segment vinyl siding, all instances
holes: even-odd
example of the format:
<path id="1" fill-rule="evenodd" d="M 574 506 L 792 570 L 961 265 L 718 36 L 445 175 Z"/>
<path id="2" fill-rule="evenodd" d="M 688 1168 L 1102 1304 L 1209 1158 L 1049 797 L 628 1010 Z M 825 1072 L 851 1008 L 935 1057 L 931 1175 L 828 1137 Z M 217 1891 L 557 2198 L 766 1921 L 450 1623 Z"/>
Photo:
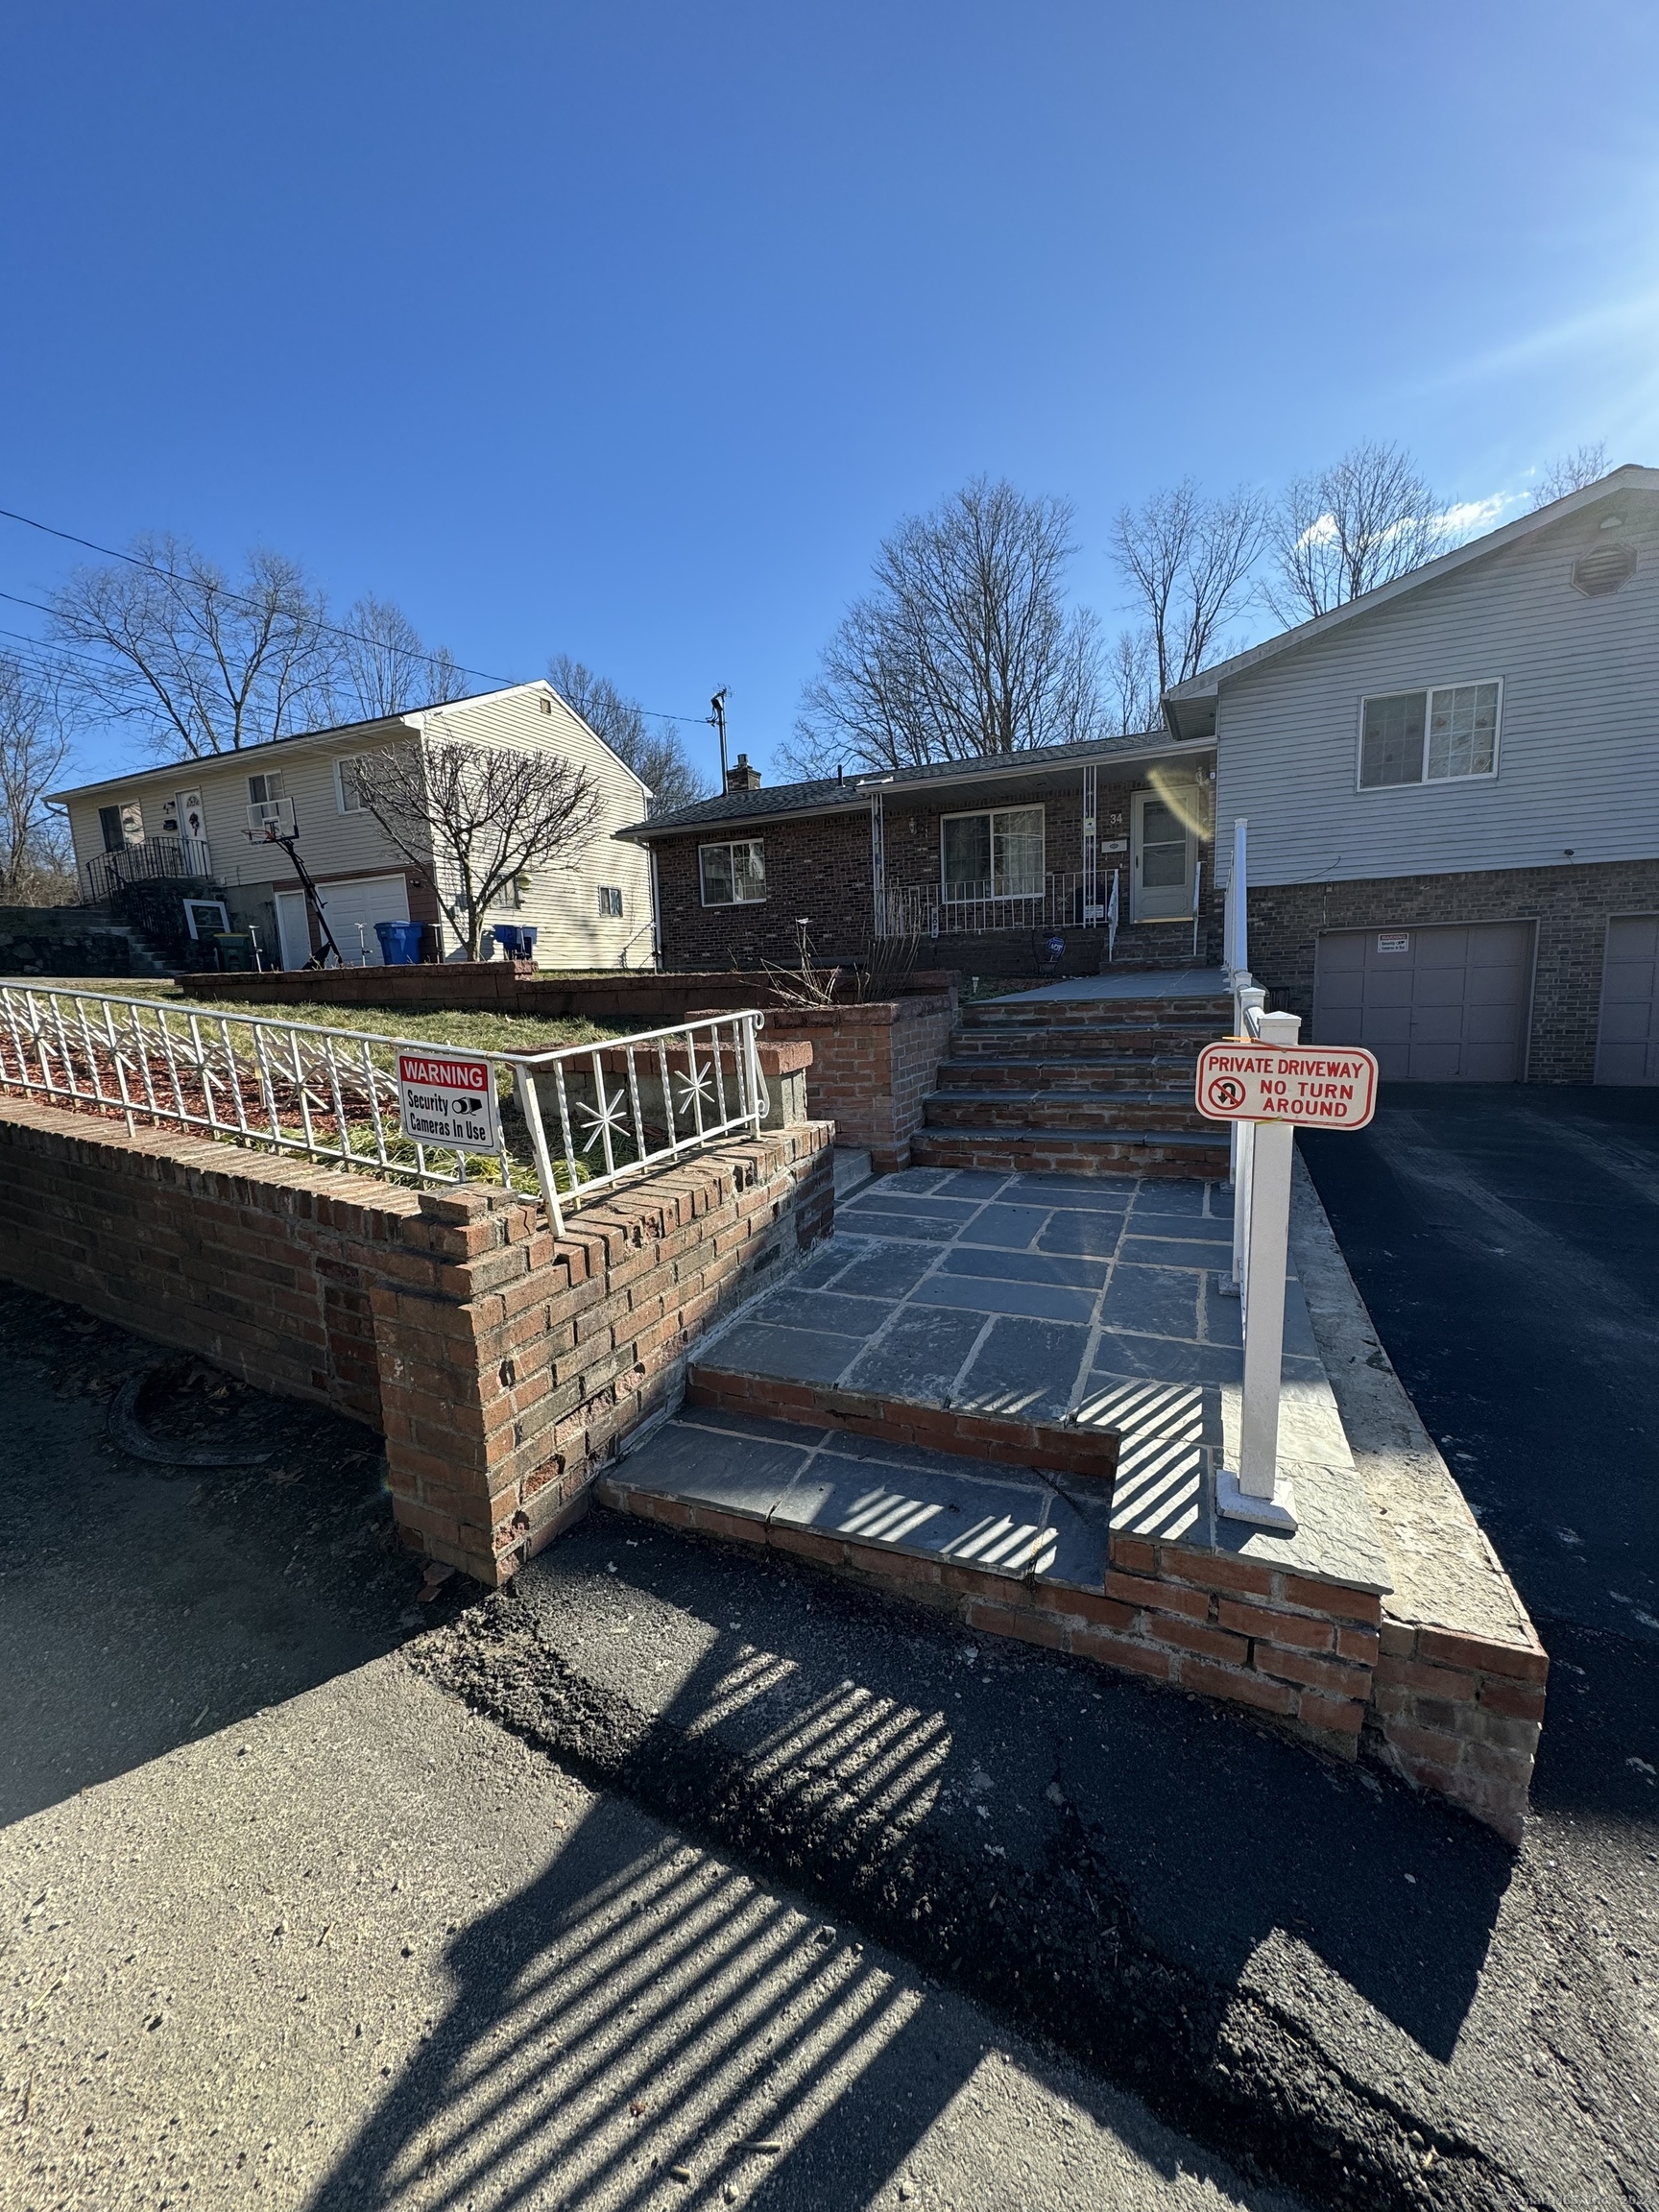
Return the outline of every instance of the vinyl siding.
<path id="1" fill-rule="evenodd" d="M 284 857 L 245 836 L 249 776 L 279 769 L 299 818 L 301 854 L 318 880 L 405 871 L 409 861 L 365 811 L 340 812 L 335 779 L 335 762 L 382 744 L 409 740 L 418 726 L 430 737 L 539 752 L 551 750 L 588 770 L 600 790 L 600 820 L 577 855 L 536 872 L 521 910 L 503 909 L 490 917 L 538 926 L 537 960 L 543 966 L 582 968 L 649 967 L 654 958 L 648 855 L 613 833 L 643 818 L 647 800 L 637 780 L 543 684 L 521 686 L 392 723 L 360 726 L 346 733 L 136 773 L 65 797 L 78 865 L 103 851 L 99 808 L 135 799 L 142 805 L 146 835 L 159 832 L 164 799 L 182 789 L 200 789 L 213 874 L 229 889 L 254 890 L 294 881 Z M 624 912 L 620 921 L 600 916 L 597 894 L 602 883 L 622 888 Z M 455 933 L 444 926 L 445 950 L 456 950 Z M 543 696 L 554 698 L 551 715 L 541 710 Z"/>
<path id="2" fill-rule="evenodd" d="M 446 734 L 494 746 L 541 752 L 550 748 L 589 773 L 598 788 L 601 814 L 579 853 L 535 871 L 521 908 L 493 908 L 490 920 L 537 926 L 536 959 L 544 968 L 577 969 L 647 968 L 655 964 L 648 859 L 642 848 L 617 840 L 614 832 L 644 818 L 647 802 L 641 785 L 604 744 L 544 686 L 533 685 L 480 701 L 468 708 L 434 710 L 423 717 L 426 733 L 435 740 Z M 622 888 L 624 912 L 620 921 L 600 916 L 597 894 L 602 883 Z M 553 714 L 542 713 L 539 699 L 553 696 Z"/>
<path id="3" fill-rule="evenodd" d="M 1452 573 L 1266 664 L 1222 682 L 1217 711 L 1217 865 L 1227 880 L 1233 820 L 1248 819 L 1250 880 L 1263 885 L 1549 865 L 1622 860 L 1659 856 L 1659 495 L 1632 489 Z M 1364 695 L 1498 679 L 1503 684 L 1498 776 L 1362 792 L 1356 787 L 1360 701 Z M 1592 600 L 1571 589 L 1570 570 L 1578 554 L 1613 543 L 1634 545 L 1639 566 L 1621 591 Z M 1612 510 L 1627 518 L 1618 533 L 1598 527 Z"/>

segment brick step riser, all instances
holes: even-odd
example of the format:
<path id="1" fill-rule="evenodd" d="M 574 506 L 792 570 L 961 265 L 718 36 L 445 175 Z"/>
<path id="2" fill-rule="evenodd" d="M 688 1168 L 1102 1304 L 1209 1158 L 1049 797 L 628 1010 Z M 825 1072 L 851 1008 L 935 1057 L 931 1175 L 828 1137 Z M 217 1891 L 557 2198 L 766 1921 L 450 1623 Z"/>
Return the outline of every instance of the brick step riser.
<path id="1" fill-rule="evenodd" d="M 1029 1004 L 971 1003 L 961 1008 L 959 1025 L 965 1033 L 1011 1028 L 1034 1034 L 1099 1028 L 1107 1031 L 1124 1026 L 1167 1029 L 1190 1029 L 1212 1034 L 1214 1022 L 1231 1022 L 1232 1011 L 1230 1001 L 1191 1002 L 1115 1000 L 1103 1001 L 1058 1002 L 1037 1015 Z"/>
<path id="2" fill-rule="evenodd" d="M 939 1091 L 971 1091 L 1002 1090 L 1024 1093 L 1050 1092 L 1100 1096 L 1123 1090 L 1142 1093 L 1151 1089 L 1190 1096 L 1194 1083 L 1194 1060 L 1148 1056 L 1138 1060 L 1029 1063 L 975 1058 L 942 1063 L 935 1083 Z"/>
<path id="3" fill-rule="evenodd" d="M 1173 1178 L 1225 1178 L 1229 1164 L 1228 1147 L 1189 1140 L 1184 1143 L 1160 1142 L 1150 1132 L 1138 1142 L 1036 1131 L 1019 1137 L 1013 1132 L 939 1131 L 924 1128 L 912 1138 L 912 1159 L 917 1166 L 944 1168 L 979 1168 L 1005 1173 L 1048 1172 L 1111 1176 L 1167 1176 Z"/>
<path id="4" fill-rule="evenodd" d="M 948 1056 L 953 1063 L 970 1061 L 1048 1063 L 1059 1061 L 1111 1061 L 1122 1058 L 1151 1059 L 1179 1057 L 1190 1065 L 1203 1047 L 1223 1033 L 1215 1030 L 1178 1031 L 1126 1028 L 1113 1031 L 1102 1030 L 1033 1033 L 1021 1031 L 958 1033 L 950 1039 Z"/>
<path id="5" fill-rule="evenodd" d="M 954 1097 L 935 1094 L 924 1101 L 925 1126 L 930 1129 L 1028 1130 L 1107 1135 L 1131 1132 L 1211 1134 L 1215 1125 L 1177 1099 L 1153 1099 L 1142 1101 L 1069 1100 L 1039 1096 L 1013 1096 L 1004 1101 Z"/>

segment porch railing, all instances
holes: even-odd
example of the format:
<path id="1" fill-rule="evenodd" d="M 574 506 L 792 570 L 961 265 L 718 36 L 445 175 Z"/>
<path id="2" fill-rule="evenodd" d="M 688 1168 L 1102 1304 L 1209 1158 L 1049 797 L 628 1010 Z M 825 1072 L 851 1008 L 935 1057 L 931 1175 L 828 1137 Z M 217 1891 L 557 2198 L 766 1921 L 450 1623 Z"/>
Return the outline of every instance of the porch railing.
<path id="1" fill-rule="evenodd" d="M 1046 874 L 1042 886 L 1023 893 L 998 893 L 992 884 L 889 886 L 884 894 L 883 933 L 888 936 L 982 934 L 1004 930 L 1106 926 L 1108 904 L 1096 896 L 1093 902 L 1086 899 L 1084 874 L 1080 872 Z"/>
<path id="2" fill-rule="evenodd" d="M 82 873 L 86 903 L 101 903 L 118 889 L 136 882 L 177 880 L 211 880 L 211 861 L 206 840 L 162 832 L 130 846 L 93 855 L 83 864 Z"/>
<path id="3" fill-rule="evenodd" d="M 64 1109 L 122 1118 L 130 1135 L 142 1126 L 175 1126 L 218 1140 L 436 1190 L 484 1182 L 541 1195 L 557 1231 L 568 1210 L 629 1179 L 732 1137 L 758 1131 L 771 1110 L 756 1046 L 765 1017 L 757 1009 L 725 1013 L 633 1035 L 532 1053 L 488 1052 L 423 1040 L 296 1023 L 261 1015 L 210 1012 L 113 994 L 0 985 L 0 1093 L 23 1094 Z M 495 1096 L 489 1147 L 458 1149 L 403 1134 L 396 1068 L 398 1051 L 485 1065 Z"/>

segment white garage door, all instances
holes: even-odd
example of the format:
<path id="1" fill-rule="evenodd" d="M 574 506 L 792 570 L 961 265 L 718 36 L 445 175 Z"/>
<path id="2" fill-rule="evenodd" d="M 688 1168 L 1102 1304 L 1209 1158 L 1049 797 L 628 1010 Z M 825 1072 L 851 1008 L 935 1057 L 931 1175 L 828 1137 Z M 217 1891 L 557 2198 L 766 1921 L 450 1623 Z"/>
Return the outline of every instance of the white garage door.
<path id="1" fill-rule="evenodd" d="M 409 921 L 406 878 L 400 875 L 320 884 L 317 894 L 345 965 L 382 965 L 382 957 L 374 923 Z M 284 967 L 301 967 L 310 956 L 304 923 L 303 898 L 301 893 L 282 893 L 276 899 Z"/>
<path id="2" fill-rule="evenodd" d="M 1317 945 L 1313 1042 L 1363 1045 L 1376 1053 L 1384 1080 L 1518 1082 L 1524 1077 L 1532 957 L 1532 926 L 1527 922 L 1405 927 L 1324 933 Z"/>
<path id="3" fill-rule="evenodd" d="M 1595 1079 L 1598 1084 L 1635 1085 L 1659 1083 L 1659 916 L 1615 917 L 1608 922 Z"/>

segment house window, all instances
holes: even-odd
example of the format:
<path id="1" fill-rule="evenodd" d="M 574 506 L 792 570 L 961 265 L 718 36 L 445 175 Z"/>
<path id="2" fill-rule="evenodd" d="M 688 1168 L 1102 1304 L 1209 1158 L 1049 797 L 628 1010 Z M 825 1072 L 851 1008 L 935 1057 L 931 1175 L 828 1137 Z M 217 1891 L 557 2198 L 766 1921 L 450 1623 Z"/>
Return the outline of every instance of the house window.
<path id="1" fill-rule="evenodd" d="M 1358 775 L 1360 789 L 1379 789 L 1439 781 L 1493 776 L 1496 772 L 1502 686 L 1498 681 L 1366 697 L 1362 702 Z"/>
<path id="2" fill-rule="evenodd" d="M 144 834 L 142 811 L 139 803 L 130 802 L 99 808 L 99 821 L 106 852 L 116 852 L 143 842 Z"/>
<path id="3" fill-rule="evenodd" d="M 702 902 L 707 906 L 763 902 L 767 898 L 762 839 L 699 847 L 699 858 Z"/>
<path id="4" fill-rule="evenodd" d="M 599 885 L 598 890 L 599 912 L 602 917 L 621 919 L 623 913 L 623 894 L 620 886 Z"/>
<path id="5" fill-rule="evenodd" d="M 1045 809 L 1039 805 L 946 816 L 941 822 L 942 878 L 945 900 L 1040 897 L 1045 882 Z"/>
<path id="6" fill-rule="evenodd" d="M 248 779 L 249 801 L 251 805 L 263 805 L 279 801 L 284 797 L 282 772 L 268 772 L 261 775 L 251 775 Z"/>
<path id="7" fill-rule="evenodd" d="M 343 757 L 337 760 L 335 766 L 338 809 L 342 814 L 364 810 L 365 803 L 357 777 L 358 763 L 368 756 L 359 755 Z"/>

